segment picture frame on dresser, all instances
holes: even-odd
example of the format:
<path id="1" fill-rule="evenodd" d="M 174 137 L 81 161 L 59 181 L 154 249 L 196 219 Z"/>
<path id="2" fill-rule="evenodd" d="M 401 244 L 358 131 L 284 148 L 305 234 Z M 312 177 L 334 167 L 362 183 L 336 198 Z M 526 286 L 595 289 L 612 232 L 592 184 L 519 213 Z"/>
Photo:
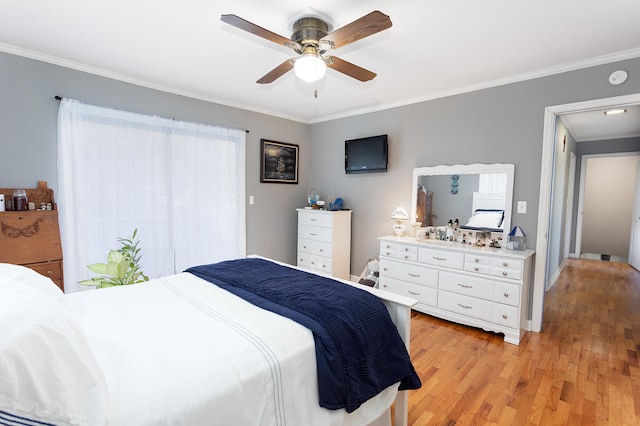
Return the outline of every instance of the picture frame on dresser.
<path id="1" fill-rule="evenodd" d="M 298 171 L 299 145 L 294 144 L 261 139 L 261 160 L 260 183 L 279 183 L 298 184 Z"/>

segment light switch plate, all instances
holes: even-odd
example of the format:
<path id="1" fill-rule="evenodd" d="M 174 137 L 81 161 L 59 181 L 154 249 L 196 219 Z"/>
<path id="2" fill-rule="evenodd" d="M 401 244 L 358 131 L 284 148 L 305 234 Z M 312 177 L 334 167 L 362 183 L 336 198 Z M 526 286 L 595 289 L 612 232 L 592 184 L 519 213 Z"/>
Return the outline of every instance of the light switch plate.
<path id="1" fill-rule="evenodd" d="M 518 201 L 517 206 L 517 213 L 522 214 L 526 214 L 527 208 L 527 202 L 525 201 Z"/>
<path id="2" fill-rule="evenodd" d="M 249 203 L 250 205 L 254 205 L 255 201 L 254 197 L 255 196 L 251 195 L 249 197 Z"/>

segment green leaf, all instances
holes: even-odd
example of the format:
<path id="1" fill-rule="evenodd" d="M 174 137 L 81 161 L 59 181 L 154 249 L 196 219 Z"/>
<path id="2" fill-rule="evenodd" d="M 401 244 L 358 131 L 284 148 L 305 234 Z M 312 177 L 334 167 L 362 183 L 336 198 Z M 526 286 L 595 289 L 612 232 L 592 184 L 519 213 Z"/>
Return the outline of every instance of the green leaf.
<path id="1" fill-rule="evenodd" d="M 110 251 L 108 255 L 108 262 L 111 263 L 111 262 L 116 263 L 120 263 L 122 259 L 122 253 L 116 250 L 110 250 Z"/>
<path id="2" fill-rule="evenodd" d="M 95 264 L 87 265 L 88 269 L 95 273 L 100 274 L 107 274 L 107 264 L 103 263 L 93 263 Z"/>
<path id="3" fill-rule="evenodd" d="M 127 285 L 147 281 L 150 279 L 144 274 L 139 265 L 140 257 L 140 241 L 136 240 L 137 232 L 135 228 L 131 238 L 117 238 L 122 246 L 119 250 L 110 250 L 107 257 L 107 263 L 96 263 L 87 266 L 91 271 L 103 275 L 80 281 L 82 285 L 94 286 L 99 288 L 103 288 L 121 285 Z"/>

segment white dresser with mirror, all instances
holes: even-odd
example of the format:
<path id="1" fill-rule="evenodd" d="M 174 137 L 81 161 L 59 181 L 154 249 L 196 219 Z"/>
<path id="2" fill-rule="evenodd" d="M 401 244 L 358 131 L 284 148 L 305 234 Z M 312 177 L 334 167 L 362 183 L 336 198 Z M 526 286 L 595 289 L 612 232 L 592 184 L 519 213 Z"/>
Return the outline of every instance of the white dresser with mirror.
<path id="1" fill-rule="evenodd" d="M 413 174 L 413 196 L 410 222 L 416 223 L 417 212 L 422 211 L 417 204 L 419 190 L 433 193 L 433 216 L 435 225 L 446 225 L 449 219 L 459 219 L 461 225 L 470 223 L 477 212 L 502 210 L 502 220 L 491 228 L 468 228 L 468 233 L 483 232 L 497 239 L 499 248 L 471 244 L 467 241 L 443 241 L 436 239 L 418 239 L 413 236 L 380 236 L 380 288 L 417 299 L 415 310 L 454 322 L 504 334 L 504 341 L 517 345 L 530 327 L 529 313 L 534 250 L 506 250 L 506 236 L 510 230 L 514 172 L 514 166 L 509 164 L 475 164 L 416 168 Z M 478 189 L 478 181 L 492 181 L 482 174 L 490 174 L 500 186 L 482 190 L 482 184 Z M 451 181 L 458 183 L 452 191 Z"/>
<path id="2" fill-rule="evenodd" d="M 455 242 L 419 241 L 412 237 L 385 236 L 380 238 L 380 267 L 379 288 L 411 297 L 419 301 L 412 309 L 451 321 L 499 333 L 504 333 L 504 341 L 517 345 L 530 327 L 528 320 L 534 250 L 517 251 L 484 247 L 477 247 Z"/>

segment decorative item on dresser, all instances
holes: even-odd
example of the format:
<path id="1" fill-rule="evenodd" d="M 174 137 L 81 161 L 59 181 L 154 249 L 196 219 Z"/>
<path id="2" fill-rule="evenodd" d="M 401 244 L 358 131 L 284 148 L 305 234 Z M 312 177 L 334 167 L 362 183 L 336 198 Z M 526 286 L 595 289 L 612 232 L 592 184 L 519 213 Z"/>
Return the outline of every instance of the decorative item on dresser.
<path id="1" fill-rule="evenodd" d="M 53 197 L 53 190 L 49 189 L 46 182 L 39 181 L 36 189 L 26 189 L 26 195 L 29 202 L 34 204 L 38 208 L 43 205 L 46 210 L 12 211 L 0 212 L 0 262 L 24 265 L 50 278 L 63 290 L 63 281 L 62 254 L 57 207 Z M 0 188 L 0 193 L 4 194 L 5 200 L 11 199 L 15 189 Z"/>
<path id="2" fill-rule="evenodd" d="M 327 273 L 334 277 L 349 280 L 350 276 L 351 215 L 351 210 L 330 211 L 320 210 L 297 209 L 298 215 L 298 239 L 297 266 L 303 268 Z"/>
<path id="3" fill-rule="evenodd" d="M 435 241 L 418 241 L 414 238 L 387 236 L 380 238 L 380 267 L 379 288 L 418 299 L 418 304 L 414 306 L 415 310 L 451 321 L 504 334 L 504 341 L 517 345 L 530 327 L 528 317 L 529 313 L 533 250 L 516 251 L 472 246 L 467 244 Z"/>

